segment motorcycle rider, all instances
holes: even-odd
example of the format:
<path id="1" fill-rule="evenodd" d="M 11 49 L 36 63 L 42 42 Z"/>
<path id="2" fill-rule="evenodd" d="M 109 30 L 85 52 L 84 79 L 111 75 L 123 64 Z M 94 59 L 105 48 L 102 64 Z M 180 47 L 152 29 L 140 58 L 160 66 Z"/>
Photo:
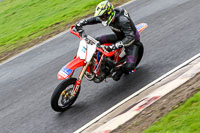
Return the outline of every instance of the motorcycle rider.
<path id="1" fill-rule="evenodd" d="M 126 56 L 126 62 L 113 76 L 114 81 L 118 81 L 123 74 L 135 69 L 136 62 L 140 45 L 141 45 L 139 32 L 137 30 L 134 24 L 127 11 L 121 8 L 114 8 L 112 4 L 111 3 L 107 1 L 103 1 L 97 5 L 94 16 L 90 18 L 82 20 L 74 25 L 78 28 L 82 27 L 82 26 L 94 24 L 101 23 L 105 26 L 109 26 L 115 34 L 109 34 L 101 36 L 96 38 L 101 44 L 108 43 L 113 43 L 112 45 L 108 47 L 109 51 L 124 47 L 125 48 Z"/>

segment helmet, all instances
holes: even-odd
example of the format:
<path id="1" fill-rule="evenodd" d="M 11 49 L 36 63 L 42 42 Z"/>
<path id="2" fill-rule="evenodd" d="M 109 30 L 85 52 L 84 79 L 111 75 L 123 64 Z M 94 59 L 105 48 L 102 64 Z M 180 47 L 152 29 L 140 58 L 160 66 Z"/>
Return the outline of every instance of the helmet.
<path id="1" fill-rule="evenodd" d="M 98 16 L 101 20 L 104 26 L 106 26 L 110 24 L 115 15 L 114 7 L 111 3 L 107 1 L 102 1 L 104 2 L 99 3 L 96 8 L 95 13 L 94 17 L 95 16 Z"/>

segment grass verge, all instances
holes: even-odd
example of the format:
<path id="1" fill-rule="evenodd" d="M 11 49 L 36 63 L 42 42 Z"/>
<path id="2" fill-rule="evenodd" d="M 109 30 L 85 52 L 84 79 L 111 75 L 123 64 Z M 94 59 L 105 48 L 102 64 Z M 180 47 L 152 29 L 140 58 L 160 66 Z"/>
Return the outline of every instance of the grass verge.
<path id="1" fill-rule="evenodd" d="M 199 133 L 200 131 L 200 92 L 199 92 L 194 95 L 194 96 L 187 100 L 185 104 L 182 105 L 178 108 L 174 110 L 162 118 L 146 130 L 145 129 L 144 133 Z"/>
<path id="2" fill-rule="evenodd" d="M 11 56 L 23 51 L 23 50 L 41 42 L 65 30 L 69 27 L 69 25 L 79 20 L 80 19 L 93 14 L 95 9 L 96 5 L 103 0 L 61 0 L 57 1 L 51 0 L 48 1 L 44 0 L 5 0 L 0 2 L 0 9 L 1 7 L 0 14 L 0 62 L 1 62 Z M 126 2 L 130 0 L 109 0 L 116 6 Z"/>

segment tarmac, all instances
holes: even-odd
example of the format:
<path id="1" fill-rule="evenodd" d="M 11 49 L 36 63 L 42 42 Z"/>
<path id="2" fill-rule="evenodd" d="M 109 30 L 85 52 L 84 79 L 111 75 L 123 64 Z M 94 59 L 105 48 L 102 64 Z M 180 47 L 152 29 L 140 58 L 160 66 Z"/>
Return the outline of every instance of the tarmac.
<path id="1" fill-rule="evenodd" d="M 138 91 L 122 101 L 99 116 L 85 125 L 81 128 L 74 132 L 75 133 L 107 133 L 111 132 L 124 124 L 135 117 L 144 110 L 148 107 L 152 105 L 157 101 L 162 99 L 164 96 L 177 89 L 177 88 L 193 78 L 193 77 L 199 73 L 200 73 L 200 53 L 190 59 L 169 72 L 159 78 Z"/>

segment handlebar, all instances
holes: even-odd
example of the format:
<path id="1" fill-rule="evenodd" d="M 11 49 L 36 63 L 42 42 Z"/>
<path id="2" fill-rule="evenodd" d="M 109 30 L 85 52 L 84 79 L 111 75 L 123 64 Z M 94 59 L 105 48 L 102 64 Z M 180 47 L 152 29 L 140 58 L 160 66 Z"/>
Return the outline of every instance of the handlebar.
<path id="1" fill-rule="evenodd" d="M 109 52 L 107 52 L 107 51 L 104 47 L 103 45 L 99 45 L 99 42 L 97 40 L 90 36 L 87 36 L 84 30 L 83 29 L 79 29 L 79 31 L 77 31 L 77 28 L 76 30 L 75 25 L 72 25 L 70 28 L 70 32 L 75 35 L 82 40 L 85 36 L 86 40 L 87 38 L 86 42 L 88 40 L 94 42 L 94 43 L 97 47 L 97 50 L 104 54 L 106 56 L 110 57 L 114 55 L 117 51 L 117 50 Z"/>

